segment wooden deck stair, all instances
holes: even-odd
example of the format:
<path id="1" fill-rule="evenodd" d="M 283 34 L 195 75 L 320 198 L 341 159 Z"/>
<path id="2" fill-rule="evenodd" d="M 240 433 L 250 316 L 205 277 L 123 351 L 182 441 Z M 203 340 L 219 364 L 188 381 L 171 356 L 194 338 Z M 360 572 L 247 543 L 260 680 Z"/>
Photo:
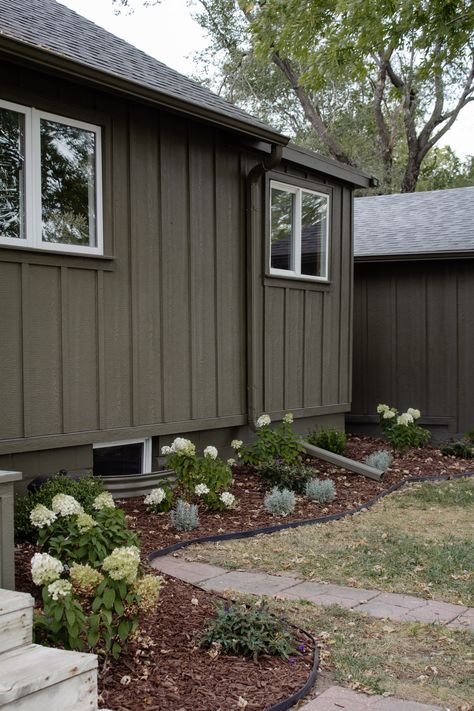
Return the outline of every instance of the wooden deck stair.
<path id="1" fill-rule="evenodd" d="M 32 643 L 32 624 L 33 598 L 28 594 L 0 589 L 0 709 L 7 711 L 66 711 L 97 711 L 97 659 L 95 655 L 67 651 L 45 647 Z"/>

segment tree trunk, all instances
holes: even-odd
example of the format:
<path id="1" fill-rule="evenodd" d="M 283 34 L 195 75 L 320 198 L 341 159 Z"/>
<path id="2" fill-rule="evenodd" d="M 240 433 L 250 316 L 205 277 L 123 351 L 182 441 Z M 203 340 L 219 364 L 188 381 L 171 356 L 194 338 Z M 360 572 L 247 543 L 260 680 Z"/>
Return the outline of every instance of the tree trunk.
<path id="1" fill-rule="evenodd" d="M 417 153 L 416 155 L 408 157 L 407 165 L 403 179 L 401 189 L 401 193 L 408 193 L 415 192 L 420 171 L 422 159 Z"/>

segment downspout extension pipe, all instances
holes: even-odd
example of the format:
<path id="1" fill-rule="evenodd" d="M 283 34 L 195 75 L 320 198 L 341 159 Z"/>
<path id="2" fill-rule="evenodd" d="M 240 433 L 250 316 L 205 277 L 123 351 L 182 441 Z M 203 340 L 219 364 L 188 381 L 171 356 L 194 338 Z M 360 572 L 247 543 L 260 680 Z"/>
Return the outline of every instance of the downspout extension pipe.
<path id="1" fill-rule="evenodd" d="M 246 277 L 247 293 L 247 380 L 248 426 L 255 431 L 257 417 L 261 414 L 257 410 L 259 386 L 258 377 L 259 370 L 258 365 L 258 330 L 261 326 L 261 315 L 258 310 L 258 295 L 257 291 L 261 286 L 257 270 L 259 259 L 263 259 L 261 246 L 258 231 L 264 232 L 264 223 L 262 224 L 261 202 L 257 205 L 259 183 L 266 172 L 276 167 L 282 161 L 283 146 L 278 144 L 272 144 L 270 155 L 254 166 L 247 175 L 246 184 L 246 208 L 247 242 Z"/>

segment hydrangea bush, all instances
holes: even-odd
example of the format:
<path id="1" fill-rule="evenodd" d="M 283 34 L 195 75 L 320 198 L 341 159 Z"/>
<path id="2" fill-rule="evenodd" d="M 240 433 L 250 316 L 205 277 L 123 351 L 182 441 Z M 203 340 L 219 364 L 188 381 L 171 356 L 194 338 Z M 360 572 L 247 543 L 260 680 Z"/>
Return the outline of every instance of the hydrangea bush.
<path id="1" fill-rule="evenodd" d="M 398 410 L 385 404 L 378 404 L 377 411 L 381 427 L 387 439 L 394 449 L 403 452 L 411 448 L 424 446 L 430 439 L 431 433 L 417 424 L 417 420 L 421 418 L 421 413 L 419 409 L 409 407 L 406 412 L 399 414 Z"/>
<path id="2" fill-rule="evenodd" d="M 169 511 L 173 503 L 173 490 L 168 486 L 163 484 L 163 486 L 154 488 L 149 494 L 145 496 L 144 502 L 148 510 L 154 513 L 160 513 Z"/>
<path id="3" fill-rule="evenodd" d="M 293 414 L 289 411 L 276 427 L 271 427 L 271 419 L 269 415 L 265 414 L 260 415 L 256 423 L 256 439 L 248 445 L 244 445 L 240 440 L 233 440 L 231 445 L 239 458 L 246 464 L 257 466 L 272 464 L 278 459 L 286 464 L 294 465 L 300 461 L 304 449 L 297 434 L 293 430 Z"/>
<path id="4" fill-rule="evenodd" d="M 162 580 L 154 575 L 142 576 L 140 568 L 140 554 L 136 535 L 127 528 L 124 512 L 116 508 L 112 496 L 107 491 L 95 497 L 92 503 L 92 514 L 85 513 L 80 503 L 70 495 L 60 494 L 53 497 L 50 508 L 38 503 L 30 514 L 31 523 L 38 531 L 38 544 L 43 551 L 34 555 L 31 561 L 31 571 L 33 582 L 42 588 L 42 608 L 35 613 L 35 640 L 44 643 L 59 644 L 68 649 L 97 651 L 117 657 L 130 634 L 137 628 L 140 612 L 148 612 L 156 606 Z"/>

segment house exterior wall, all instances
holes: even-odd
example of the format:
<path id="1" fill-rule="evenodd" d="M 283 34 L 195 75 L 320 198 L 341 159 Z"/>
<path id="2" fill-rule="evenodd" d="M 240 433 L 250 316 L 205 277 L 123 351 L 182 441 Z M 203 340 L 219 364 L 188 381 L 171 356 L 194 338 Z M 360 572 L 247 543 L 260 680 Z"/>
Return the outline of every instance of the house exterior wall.
<path id="1" fill-rule="evenodd" d="M 351 345 L 351 189 L 343 183 L 287 164 L 277 174 L 328 186 L 332 196 L 330 285 L 269 278 L 265 274 L 267 175 L 259 180 L 254 211 L 258 217 L 252 247 L 258 258 L 247 275 L 246 209 L 246 176 L 262 156 L 244 146 L 240 137 L 110 94 L 1 61 L 0 96 L 4 99 L 103 126 L 104 236 L 106 259 L 0 247 L 0 360 L 3 369 L 0 384 L 0 466 L 28 455 L 26 475 L 56 469 L 58 451 L 63 453 L 64 468 L 74 461 L 79 469 L 92 457 L 92 443 L 241 427 L 247 424 L 247 279 L 252 279 L 255 287 L 257 373 L 256 405 L 277 417 L 289 408 L 299 417 L 340 414 L 349 408 Z"/>
<path id="2" fill-rule="evenodd" d="M 402 409 L 412 406 L 422 410 L 422 420 L 438 439 L 456 433 L 463 433 L 474 427 L 474 389 L 473 368 L 474 338 L 474 260 L 426 260 L 359 263 L 355 264 L 353 396 L 351 415 L 347 418 L 349 430 L 359 429 L 377 421 L 375 410 L 378 403 L 384 402 Z"/>

